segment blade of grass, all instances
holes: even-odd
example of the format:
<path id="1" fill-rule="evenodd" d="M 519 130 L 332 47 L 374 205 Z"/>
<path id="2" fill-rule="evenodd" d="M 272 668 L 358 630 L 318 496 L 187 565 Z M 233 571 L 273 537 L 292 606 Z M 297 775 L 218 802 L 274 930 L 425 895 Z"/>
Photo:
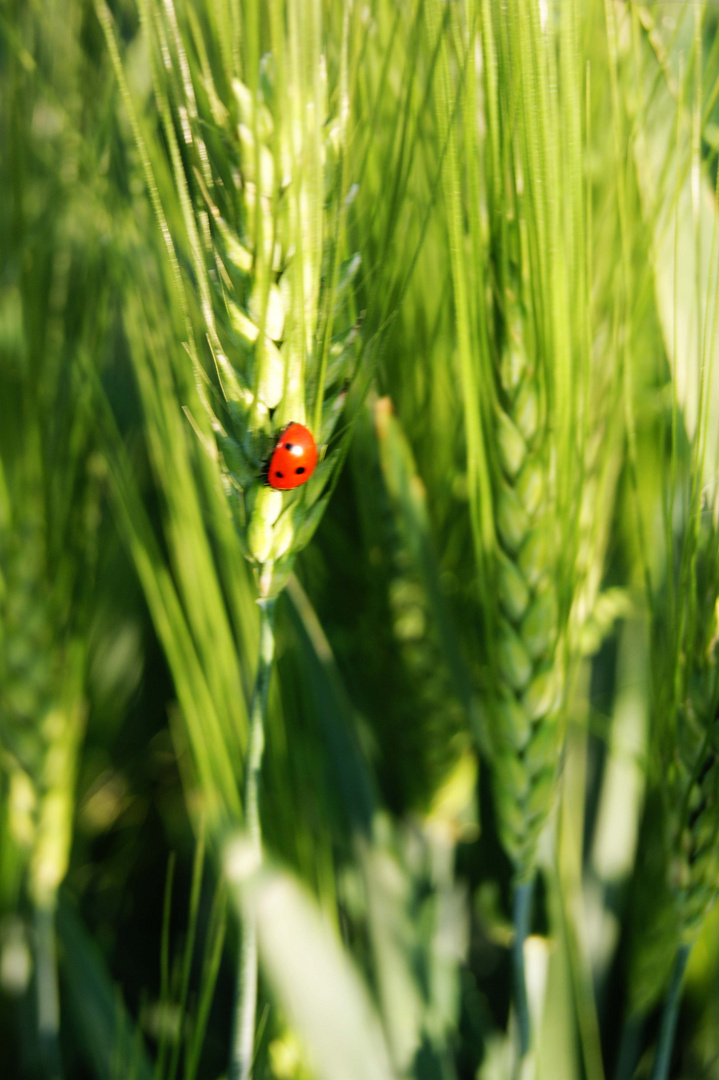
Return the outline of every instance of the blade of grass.
<path id="1" fill-rule="evenodd" d="M 376 1010 L 354 965 L 321 915 L 316 905 L 292 877 L 265 864 L 258 871 L 252 842 L 238 837 L 226 849 L 226 872 L 242 909 L 249 908 L 256 920 L 263 968 L 291 1023 L 306 1045 L 319 1080 L 336 1080 L 339 1075 L 349 1080 L 391 1080 L 393 1074 Z"/>

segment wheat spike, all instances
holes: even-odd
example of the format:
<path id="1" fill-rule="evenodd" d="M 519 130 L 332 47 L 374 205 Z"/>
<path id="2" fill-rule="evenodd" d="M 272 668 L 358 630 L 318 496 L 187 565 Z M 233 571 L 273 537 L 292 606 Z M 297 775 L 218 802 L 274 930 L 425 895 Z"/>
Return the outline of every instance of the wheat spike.
<path id="1" fill-rule="evenodd" d="M 520 877 L 533 872 L 536 843 L 552 802 L 558 765 L 563 676 L 559 654 L 558 599 L 556 589 L 556 523 L 554 519 L 544 410 L 536 360 L 529 355 L 524 340 L 526 330 L 516 303 L 508 319 L 499 380 L 501 404 L 496 409 L 496 435 L 500 460 L 496 512 L 498 538 L 497 575 L 499 601 L 497 655 L 495 790 L 503 839 Z"/>
<path id="2" fill-rule="evenodd" d="M 270 600 L 282 590 L 297 552 L 307 543 L 321 517 L 327 487 L 343 455 L 323 452 L 336 426 L 356 364 L 352 279 L 360 266 L 357 255 L 341 261 L 347 200 L 345 169 L 347 107 L 346 71 L 341 70 L 337 114 L 329 114 L 327 65 L 321 51 L 301 63 L 295 38 L 319 43 L 318 11 L 298 5 L 288 29 L 272 28 L 272 49 L 243 80 L 224 62 L 211 63 L 214 45 L 187 11 L 187 27 L 175 14 L 171 4 L 149 2 L 155 34 L 156 93 L 184 220 L 184 238 L 168 229 L 171 262 L 184 245 L 193 268 L 192 280 L 183 283 L 186 311 L 200 307 L 199 336 L 187 314 L 186 332 L 195 375 L 195 404 L 187 410 L 205 448 L 218 462 L 243 551 L 255 568 L 260 596 Z M 263 470 L 280 430 L 292 421 L 309 426 L 320 449 L 320 463 L 308 483 L 289 495 L 265 486 Z M 116 50 L 109 16 L 104 14 L 105 33 Z M 118 57 L 115 64 L 122 84 L 125 77 Z M 173 63 L 162 62 L 168 51 Z"/>
<path id="3" fill-rule="evenodd" d="M 653 778 L 663 796 L 668 883 L 674 899 L 681 935 L 687 943 L 694 939 L 719 893 L 719 682 L 717 664 L 719 660 L 717 558 L 719 539 L 714 524 L 702 526 L 696 563 L 696 591 L 693 603 L 689 594 L 678 608 L 683 625 L 674 642 L 667 642 L 665 627 L 655 627 L 652 665 L 658 692 L 655 697 L 655 722 L 653 730 Z"/>

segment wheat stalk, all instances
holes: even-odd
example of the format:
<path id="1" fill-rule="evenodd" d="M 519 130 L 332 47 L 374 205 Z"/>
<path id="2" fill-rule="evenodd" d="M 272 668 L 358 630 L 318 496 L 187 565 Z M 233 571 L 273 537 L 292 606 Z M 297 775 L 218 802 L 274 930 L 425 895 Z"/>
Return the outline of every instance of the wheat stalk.
<path id="1" fill-rule="evenodd" d="M 588 345 L 583 321 L 570 319 L 568 267 L 577 268 L 578 305 L 588 304 L 581 246 L 585 193 L 571 163 L 580 152 L 582 113 L 577 81 L 576 10 L 566 8 L 558 34 L 559 62 L 544 49 L 552 35 L 540 25 L 537 5 L 519 3 L 500 18 L 485 5 L 481 8 L 485 106 L 488 144 L 485 161 L 492 301 L 484 313 L 489 353 L 485 379 L 491 403 L 483 418 L 491 483 L 495 540 L 487 568 L 497 588 L 486 604 L 493 670 L 489 688 L 495 737 L 494 786 L 501 834 L 520 886 L 534 879 L 538 841 L 556 797 L 570 664 L 570 612 L 579 583 L 577 522 L 584 477 L 587 423 L 583 416 Z M 522 71 L 523 83 L 516 95 L 505 73 L 514 67 Z M 561 114 L 568 136 L 563 141 L 557 126 Z M 567 219 L 559 218 L 559 203 L 567 208 Z M 563 71 L 549 75 L 555 62 Z M 570 456 L 580 468 L 568 468 Z"/>
<path id="2" fill-rule="evenodd" d="M 519 884 L 534 878 L 538 840 L 556 795 L 571 648 L 570 615 L 580 583 L 578 522 L 587 454 L 586 380 L 589 367 L 584 193 L 580 166 L 583 115 L 577 41 L 579 12 L 567 4 L 557 30 L 542 24 L 538 4 L 522 0 L 500 12 L 487 2 L 479 4 L 465 28 L 466 110 L 472 110 L 481 78 L 481 140 L 473 125 L 463 137 L 472 150 L 465 206 L 461 194 L 462 165 L 458 138 L 446 115 L 450 115 L 449 66 L 439 70 L 438 112 L 445 114 L 449 180 L 448 207 L 465 423 L 469 503 L 483 613 L 487 667 L 485 686 L 493 748 L 494 784 L 501 833 Z M 474 69 L 476 45 L 481 48 L 481 76 Z M 463 219 L 469 220 L 469 237 L 464 236 Z M 472 261 L 462 253 L 471 244 Z"/>
<path id="3" fill-rule="evenodd" d="M 621 425 L 610 416 L 619 398 L 614 346 L 594 357 L 590 269 L 592 251 L 591 218 L 582 161 L 589 135 L 589 96 L 581 57 L 582 9 L 574 2 L 556 9 L 528 0 L 516 0 L 500 8 L 485 1 L 471 6 L 455 28 L 456 65 L 441 54 L 437 82 L 438 123 L 447 144 L 447 209 L 464 426 L 468 503 L 482 616 L 482 685 L 499 831 L 515 872 L 515 997 L 520 1023 L 520 1057 L 527 1051 L 529 1036 L 523 973 L 523 938 L 530 926 L 531 887 L 536 874 L 539 841 L 557 799 L 568 708 L 585 630 L 597 598 L 621 445 Z M 455 69 L 460 121 L 451 124 Z M 433 30 L 443 16 L 437 8 Z"/>
<path id="4" fill-rule="evenodd" d="M 260 6 L 250 4 L 240 13 L 222 9 L 221 27 L 204 25 L 190 4 L 146 0 L 140 6 L 151 45 L 154 93 L 168 155 L 145 135 L 120 57 L 109 10 L 100 0 L 96 4 L 133 128 L 183 317 L 186 354 L 179 352 L 174 366 L 180 386 L 179 401 L 224 491 L 240 548 L 254 570 L 260 613 L 260 649 L 245 765 L 244 817 L 257 857 L 261 857 L 259 790 L 268 690 L 274 651 L 273 611 L 297 555 L 316 529 L 346 450 L 347 432 L 328 449 L 356 367 L 355 309 L 351 283 L 360 261 L 353 255 L 343 261 L 348 187 L 345 164 L 348 123 L 348 48 L 351 7 L 345 9 L 338 71 L 330 94 L 319 4 L 271 5 L 267 38 L 260 45 Z M 257 969 L 255 917 L 245 912 L 239 968 L 238 995 L 229 1076 L 247 1080 L 253 1062 Z M 320 462 L 306 484 L 292 492 L 277 491 L 265 481 L 265 465 L 280 431 L 290 422 L 309 426 L 320 449 Z M 169 165 L 174 183 L 173 217 L 160 196 L 157 176 Z M 242 42 L 242 48 L 229 49 L 229 41 Z"/>

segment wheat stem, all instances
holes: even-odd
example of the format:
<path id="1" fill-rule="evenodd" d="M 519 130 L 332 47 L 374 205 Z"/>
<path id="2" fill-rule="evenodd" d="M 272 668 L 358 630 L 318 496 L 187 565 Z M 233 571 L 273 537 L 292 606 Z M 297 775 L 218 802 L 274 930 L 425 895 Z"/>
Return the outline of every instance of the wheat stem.
<path id="1" fill-rule="evenodd" d="M 515 1072 L 519 1072 L 520 1064 L 529 1051 L 531 1032 L 524 959 L 524 944 L 530 929 L 534 889 L 534 878 L 530 881 L 519 884 L 514 889 L 513 908 L 514 934 L 512 949 L 512 965 L 513 995 L 517 1018 L 518 1052 Z"/>
<path id="2" fill-rule="evenodd" d="M 674 962 L 669 990 L 665 1002 L 662 1017 L 660 1032 L 651 1080 L 667 1080 L 670 1067 L 684 975 L 691 949 L 690 944 L 681 944 L 677 951 Z"/>
<path id="3" fill-rule="evenodd" d="M 252 701 L 245 776 L 245 793 L 244 808 L 247 833 L 259 859 L 262 843 L 259 804 L 259 784 L 265 737 L 265 722 L 269 684 L 274 653 L 274 599 L 260 600 L 260 646 L 256 678 Z M 257 977 L 258 957 L 256 923 L 253 916 L 245 911 L 242 930 L 242 938 L 239 956 L 236 1003 L 229 1069 L 229 1080 L 248 1080 L 251 1074 L 254 1056 L 254 1041 L 257 995 Z"/>

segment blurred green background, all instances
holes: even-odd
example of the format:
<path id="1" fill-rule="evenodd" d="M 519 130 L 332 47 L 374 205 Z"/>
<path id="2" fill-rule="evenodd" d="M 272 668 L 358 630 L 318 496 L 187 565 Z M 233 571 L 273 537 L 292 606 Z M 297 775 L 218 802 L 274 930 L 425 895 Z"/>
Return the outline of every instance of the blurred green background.
<path id="1" fill-rule="evenodd" d="M 374 3 L 352 9 L 349 87 L 352 141 L 345 168 L 352 192 L 341 256 L 362 258 L 351 287 L 360 329 L 362 384 L 339 419 L 350 448 L 322 520 L 279 601 L 260 805 L 268 873 L 253 880 L 244 901 L 259 909 L 261 956 L 255 1080 L 405 1076 L 425 1080 L 517 1077 L 511 964 L 513 867 L 500 838 L 487 733 L 486 581 L 477 557 L 453 217 L 457 209 L 467 288 L 480 308 L 497 283 L 489 208 L 511 203 L 506 191 L 487 191 L 485 18 L 496 20 L 499 88 L 522 100 L 520 21 L 533 12 L 555 131 L 581 120 L 581 187 L 591 227 L 577 244 L 587 288 L 572 292 L 572 329 L 587 328 L 586 362 L 607 372 L 606 410 L 617 418 L 595 449 L 603 486 L 588 499 L 599 538 L 591 567 L 595 591 L 573 667 L 554 808 L 538 847 L 538 875 L 525 961 L 535 1050 L 521 1075 L 558 1080 L 649 1077 L 678 936 L 657 829 L 661 788 L 650 764 L 658 665 L 651 632 L 672 574 L 666 520 L 698 481 L 692 447 L 704 433 L 703 510 L 714 505 L 719 379 L 700 381 L 714 360 L 716 298 L 715 193 L 719 147 L 719 12 L 710 4 L 596 2 Z M 133 100 L 189 294 L 196 284 L 159 110 L 181 107 L 170 82 L 158 92 L 150 42 L 173 5 L 113 0 L 3 0 L 0 4 L 0 1076 L 4 1079 L 226 1076 L 240 922 L 226 846 L 239 787 L 258 646 L 256 587 L 202 449 L 181 409 L 193 392 L 180 299 L 155 218 L 129 100 Z M 689 959 L 670 1075 L 691 1080 L 719 1077 L 719 915 L 703 918 Z M 230 25 L 262 55 L 271 17 L 261 4 L 177 3 L 183 40 L 209 42 L 209 68 L 217 69 Z M 331 86 L 338 86 L 345 6 L 318 2 L 323 38 L 305 45 L 325 55 Z M 565 23 L 582 100 L 552 97 Z M 481 273 L 470 242 L 474 207 L 487 261 Z M 129 98 L 120 86 L 106 29 L 110 22 Z M 200 304 L 192 298 L 188 319 L 202 341 Z M 531 136 L 534 99 L 518 107 Z"/>

